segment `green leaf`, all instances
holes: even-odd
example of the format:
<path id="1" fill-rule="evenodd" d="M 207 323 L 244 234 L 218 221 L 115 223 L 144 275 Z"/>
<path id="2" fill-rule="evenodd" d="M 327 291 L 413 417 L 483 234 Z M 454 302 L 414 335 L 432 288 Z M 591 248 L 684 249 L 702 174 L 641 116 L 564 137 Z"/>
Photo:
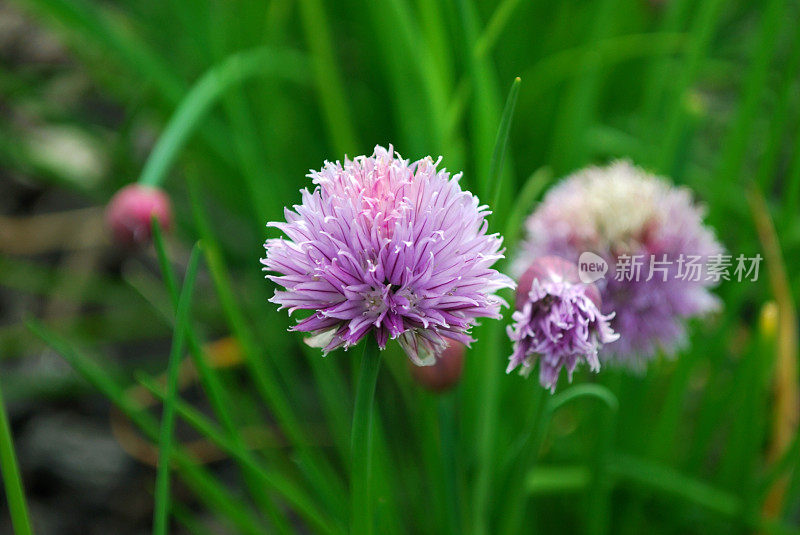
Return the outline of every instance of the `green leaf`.
<path id="1" fill-rule="evenodd" d="M 208 70 L 194 85 L 182 100 L 151 153 L 143 169 L 138 182 L 145 185 L 156 186 L 162 183 L 170 166 L 199 123 L 214 103 L 233 85 L 238 84 L 255 75 L 269 75 L 297 82 L 304 82 L 305 57 L 297 52 L 269 47 L 261 47 L 232 55 L 219 64 Z"/>
<path id="2" fill-rule="evenodd" d="M 491 186 L 493 192 L 491 198 L 493 207 L 497 208 L 500 202 L 500 197 L 503 184 L 502 175 L 502 171 L 505 158 L 510 129 L 521 83 L 521 79 L 518 76 L 513 82 L 507 98 L 500 122 L 489 168 L 489 175 L 488 182 Z"/>
<path id="3" fill-rule="evenodd" d="M 157 440 L 159 436 L 159 424 L 155 418 L 132 400 L 126 393 L 104 370 L 90 359 L 77 351 L 66 341 L 36 320 L 31 319 L 26 322 L 28 328 L 58 353 L 87 381 L 120 408 L 122 412 L 152 440 Z M 234 496 L 216 479 L 181 448 L 177 447 L 171 449 L 170 454 L 179 474 L 196 496 L 217 514 L 226 519 L 241 532 L 250 535 L 263 535 L 263 522 L 238 498 Z"/>
<path id="4" fill-rule="evenodd" d="M 1 392 L 0 393 L 0 468 L 13 527 L 16 535 L 33 535 L 21 477 L 19 470 L 11 432 L 6 409 Z"/>
<path id="5" fill-rule="evenodd" d="M 256 455 L 235 441 L 229 438 L 216 426 L 201 413 L 182 400 L 176 399 L 174 404 L 177 414 L 185 421 L 221 448 L 250 469 L 259 479 L 261 483 L 278 492 L 287 499 L 305 519 L 321 533 L 326 533 L 330 534 L 341 533 L 343 529 L 321 512 L 312 499 L 299 487 L 289 479 L 278 473 L 268 470 Z M 155 396 L 160 399 L 166 399 L 166 393 L 150 378 L 142 374 L 137 374 L 137 380 Z"/>
<path id="6" fill-rule="evenodd" d="M 602 402 L 612 411 L 617 411 L 619 407 L 619 402 L 616 395 L 608 388 L 599 384 L 587 383 L 573 386 L 551 398 L 548 405 L 548 412 L 553 413 L 566 404 L 576 399 L 587 397 L 594 398 Z"/>
<path id="7" fill-rule="evenodd" d="M 169 476 L 169 462 L 173 445 L 175 403 L 178 387 L 178 374 L 186 340 L 187 326 L 191 319 L 191 299 L 198 268 L 199 256 L 199 250 L 196 244 L 192 250 L 186 273 L 184 284 L 178 301 L 176 317 L 176 324 L 168 363 L 167 380 L 167 395 L 163 409 L 159 442 L 159 450 L 155 488 L 154 525 L 153 535 L 166 535 L 168 528 L 168 514 L 170 507 Z"/>

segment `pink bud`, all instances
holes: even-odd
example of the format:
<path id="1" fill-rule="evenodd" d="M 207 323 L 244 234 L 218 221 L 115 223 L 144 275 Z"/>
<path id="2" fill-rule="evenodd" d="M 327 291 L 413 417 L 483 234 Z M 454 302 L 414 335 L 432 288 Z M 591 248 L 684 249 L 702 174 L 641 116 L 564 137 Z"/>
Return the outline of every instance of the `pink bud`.
<path id="1" fill-rule="evenodd" d="M 433 392 L 440 393 L 449 390 L 458 383 L 462 374 L 465 346 L 459 342 L 448 340 L 448 346 L 431 366 L 419 366 L 409 362 L 409 366 L 413 379 L 424 388 Z"/>
<path id="2" fill-rule="evenodd" d="M 515 305 L 517 309 L 521 308 L 527 300 L 535 278 L 541 281 L 563 281 L 578 285 L 586 285 L 586 295 L 600 310 L 601 306 L 600 294 L 595 284 L 585 284 L 580 281 L 578 268 L 575 264 L 557 256 L 546 256 L 535 259 L 519 279 L 517 288 Z"/>
<path id="3" fill-rule="evenodd" d="M 171 206 L 169 198 L 165 192 L 159 188 L 134 183 L 126 186 L 119 190 L 110 201 L 106 211 L 106 220 L 113 233 L 115 241 L 119 244 L 128 247 L 146 244 L 150 241 L 152 233 L 151 224 L 151 218 L 156 217 L 163 230 L 168 230 L 171 224 Z"/>

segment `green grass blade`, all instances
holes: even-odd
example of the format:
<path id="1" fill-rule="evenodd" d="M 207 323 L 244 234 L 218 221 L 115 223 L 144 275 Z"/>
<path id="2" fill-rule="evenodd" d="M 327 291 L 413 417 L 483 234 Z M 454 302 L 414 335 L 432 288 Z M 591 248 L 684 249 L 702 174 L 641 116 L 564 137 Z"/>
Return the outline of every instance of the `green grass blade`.
<path id="1" fill-rule="evenodd" d="M 269 75 L 297 82 L 305 82 L 303 74 L 306 61 L 304 56 L 291 50 L 280 50 L 269 47 L 262 47 L 238 53 L 227 58 L 218 65 L 213 67 L 202 76 L 182 100 L 151 153 L 140 175 L 139 183 L 153 186 L 161 184 L 170 166 L 197 126 L 213 104 L 231 87 L 257 75 Z"/>
<path id="2" fill-rule="evenodd" d="M 463 142 L 447 122 L 454 81 L 454 51 L 451 42 L 442 5 L 437 1 L 416 0 L 417 13 L 411 16 L 419 19 L 422 29 L 418 32 L 425 35 L 425 40 L 413 39 L 418 51 L 426 59 L 424 63 L 414 62 L 420 68 L 432 113 L 436 118 L 434 129 L 434 143 L 441 143 L 441 146 L 433 146 L 429 152 L 444 155 L 449 167 L 461 168 L 463 163 L 458 156 L 459 148 Z"/>
<path id="3" fill-rule="evenodd" d="M 670 72 L 669 63 L 673 58 L 661 57 L 651 62 L 648 67 L 643 86 L 642 113 L 645 120 L 656 121 L 661 98 Z M 669 2 L 666 6 L 667 10 L 659 27 L 659 32 L 666 32 L 670 33 L 680 31 L 689 6 L 693 3 L 689 0 L 676 0 Z"/>
<path id="4" fill-rule="evenodd" d="M 402 146 L 401 152 L 428 153 L 441 149 L 440 140 L 435 139 L 439 131 L 437 121 L 433 117 L 439 114 L 437 106 L 443 96 L 432 91 L 431 79 L 442 77 L 431 67 L 432 61 L 428 50 L 420 52 L 420 31 L 412 22 L 413 17 L 405 0 L 379 0 L 367 3 L 365 22 L 373 27 L 376 41 L 381 54 L 381 66 L 393 89 L 392 96 L 400 138 L 394 141 Z M 451 131 L 442 128 L 443 136 L 451 135 Z M 434 75 L 426 78 L 426 74 Z"/>
<path id="5" fill-rule="evenodd" d="M 595 120 L 597 101 L 600 94 L 601 80 L 602 57 L 595 48 L 613 33 L 619 4 L 618 0 L 603 0 L 596 3 L 596 13 L 585 54 L 580 58 L 581 74 L 577 79 L 573 80 L 566 92 L 565 98 L 561 101 L 553 135 L 552 154 L 552 164 L 556 174 L 560 175 L 568 171 L 585 164 L 590 155 L 587 148 L 586 135 L 589 127 Z"/>
<path id="6" fill-rule="evenodd" d="M 487 531 L 488 500 L 490 493 L 493 467 L 495 430 L 496 425 L 501 363 L 500 359 L 495 358 L 497 349 L 500 345 L 502 322 L 492 322 L 484 331 L 487 340 L 481 345 L 483 370 L 482 375 L 484 383 L 481 390 L 482 395 L 478 416 L 478 435 L 477 439 L 478 471 L 473 494 L 473 523 L 478 534 Z M 512 117 L 521 81 L 517 77 L 512 85 L 498 130 L 486 184 L 491 188 L 490 198 L 495 199 L 495 211 L 502 194 L 502 166 Z M 494 212 L 499 226 L 503 228 L 505 211 Z"/>
<path id="7" fill-rule="evenodd" d="M 152 217 L 152 233 L 153 243 L 166 288 L 170 296 L 171 302 L 177 313 L 177 309 L 180 297 L 180 292 L 176 278 L 166 251 L 166 247 L 161 226 L 157 218 Z"/>
<path id="8" fill-rule="evenodd" d="M 147 43 L 133 37 L 101 12 L 97 5 L 83 0 L 27 0 L 23 3 L 31 6 L 37 11 L 56 20 L 69 30 L 75 36 L 80 36 L 84 39 L 89 38 L 101 49 L 112 53 L 114 57 L 153 84 L 170 100 L 178 100 L 183 94 L 183 83 L 177 75 Z"/>
<path id="9" fill-rule="evenodd" d="M 506 219 L 505 231 L 503 234 L 504 240 L 504 244 L 507 250 L 514 251 L 520 238 L 524 233 L 524 223 L 528 216 L 532 211 L 536 200 L 546 187 L 552 180 L 552 171 L 548 168 L 544 167 L 538 169 L 528 177 L 523 186 L 516 194 L 516 199 Z"/>
<path id="10" fill-rule="evenodd" d="M 548 404 L 548 412 L 553 413 L 568 403 L 574 400 L 587 397 L 594 398 L 604 403 L 610 411 L 617 411 L 619 407 L 619 402 L 616 395 L 608 388 L 599 384 L 587 383 L 573 386 L 553 397 Z"/>
<path id="11" fill-rule="evenodd" d="M 612 471 L 616 477 L 632 481 L 666 493 L 678 496 L 726 516 L 738 516 L 742 509 L 742 503 L 735 495 L 716 488 L 704 482 L 686 476 L 664 465 L 624 455 L 619 454 L 612 466 Z"/>
<path id="12" fill-rule="evenodd" d="M 317 88 L 326 125 L 337 155 L 355 152 L 360 146 L 353 121 L 354 116 L 350 111 L 345 94 L 344 87 L 334 53 L 333 41 L 323 5 L 320 0 L 300 0 L 299 5 L 303 28 L 311 53 Z"/>
<path id="13" fill-rule="evenodd" d="M 779 460 L 772 465 L 759 483 L 759 489 L 757 494 L 763 499 L 777 481 L 788 472 L 793 470 L 797 474 L 800 455 L 800 430 L 799 428 L 794 437 Z"/>
<path id="14" fill-rule="evenodd" d="M 785 190 L 787 195 L 785 203 L 783 207 L 783 221 L 788 222 L 797 215 L 798 201 L 800 201 L 800 132 L 798 132 L 797 138 L 795 143 L 794 156 L 788 174 Z"/>
<path id="15" fill-rule="evenodd" d="M 312 499 L 299 487 L 289 479 L 266 468 L 256 455 L 227 436 L 207 418 L 184 401 L 177 399 L 175 403 L 175 408 L 178 415 L 190 425 L 236 459 L 253 471 L 258 477 L 261 483 L 270 487 L 286 498 L 289 503 L 293 505 L 302 516 L 321 533 L 333 534 L 343 530 L 322 513 Z M 159 399 L 165 399 L 167 395 L 162 388 L 157 385 L 154 380 L 140 373 L 137 378 L 140 383 Z"/>
<path id="16" fill-rule="evenodd" d="M 771 0 L 766 3 L 761 22 L 760 33 L 750 68 L 747 73 L 744 86 L 733 122 L 728 134 L 722 145 L 723 153 L 719 167 L 713 182 L 717 185 L 719 194 L 724 194 L 733 182 L 738 181 L 742 164 L 748 152 L 746 147 L 757 114 L 764 109 L 759 105 L 766 90 L 770 64 L 775 50 L 782 21 L 785 17 L 785 0 Z"/>
<path id="17" fill-rule="evenodd" d="M 0 470 L 2 470 L 2 477 L 13 527 L 16 535 L 33 535 L 21 477 L 19 470 L 10 427 L 3 397 L 0 390 Z"/>
<path id="18" fill-rule="evenodd" d="M 65 359 L 75 371 L 119 408 L 150 440 L 159 440 L 159 424 L 155 418 L 136 404 L 105 370 L 77 351 L 68 343 L 54 332 L 46 328 L 40 322 L 31 319 L 25 323 L 31 331 Z M 180 475 L 196 496 L 221 517 L 225 519 L 242 533 L 249 535 L 263 535 L 264 529 L 263 522 L 236 497 L 231 494 L 223 485 L 198 464 L 181 448 L 175 447 L 170 452 Z"/>
<path id="19" fill-rule="evenodd" d="M 478 56 L 475 52 L 475 46 L 480 36 L 480 21 L 476 3 L 472 0 L 459 0 L 456 2 L 463 29 L 463 44 L 467 62 L 467 71 L 472 87 L 472 106 L 471 115 L 472 123 L 471 144 L 473 148 L 477 181 L 477 191 L 481 197 L 489 200 L 494 186 L 490 181 L 489 168 L 496 129 L 500 115 L 498 104 L 500 97 L 496 75 L 488 58 Z"/>
<path id="20" fill-rule="evenodd" d="M 213 411 L 230 437 L 239 446 L 243 448 L 244 444 L 231 411 L 235 407 L 224 387 L 221 379 L 209 364 L 193 326 L 190 321 L 188 325 L 187 338 L 190 355 L 198 373 L 203 389 L 207 396 Z M 257 503 L 267 514 L 270 520 L 280 532 L 284 532 L 288 530 L 286 515 L 274 504 L 262 485 L 249 467 L 241 466 L 246 483 L 251 494 Z M 153 219 L 153 241 L 165 283 L 172 300 L 173 306 L 177 309 L 179 301 L 179 289 L 164 246 L 163 235 L 158 221 Z"/>
<path id="21" fill-rule="evenodd" d="M 196 244 L 192 250 L 186 273 L 184 284 L 178 302 L 174 335 L 168 363 L 167 378 L 167 395 L 163 408 L 159 444 L 159 450 L 155 488 L 154 525 L 153 531 L 154 535 L 166 535 L 168 528 L 168 517 L 170 506 L 169 475 L 169 464 L 173 442 L 175 410 L 175 400 L 177 396 L 178 382 L 178 372 L 186 340 L 187 325 L 191 320 L 191 299 L 198 268 L 199 258 L 199 250 Z"/>
<path id="22" fill-rule="evenodd" d="M 172 502 L 171 515 L 175 518 L 176 522 L 184 527 L 187 531 L 193 535 L 214 535 L 209 526 L 203 524 L 189 508 L 177 502 Z"/>
<path id="23" fill-rule="evenodd" d="M 609 472 L 609 462 L 614 456 L 613 449 L 617 431 L 617 420 L 619 405 L 617 398 L 610 389 L 597 384 L 583 384 L 573 388 L 598 386 L 600 389 L 585 389 L 581 393 L 602 400 L 606 406 L 594 408 L 592 427 L 595 435 L 591 445 L 593 452 L 589 462 L 591 474 L 584 517 L 585 531 L 588 535 L 603 535 L 610 532 L 611 498 L 613 480 Z M 622 378 L 618 375 L 611 375 L 611 381 L 617 390 Z M 564 394 L 570 393 L 566 390 Z M 579 397 L 579 393 L 574 396 Z"/>
<path id="24" fill-rule="evenodd" d="M 505 499 L 501 515 L 500 533 L 504 535 L 513 535 L 519 533 L 522 529 L 522 523 L 526 513 L 527 484 L 524 477 L 535 467 L 549 425 L 551 413 L 548 409 L 549 399 L 549 392 L 537 384 L 532 386 L 533 390 L 530 400 L 526 395 L 525 401 L 531 404 L 533 408 L 530 418 L 526 422 L 526 433 L 518 443 L 520 447 L 512 449 L 510 460 L 503 464 L 510 465 L 509 479 L 511 483 Z"/>
<path id="25" fill-rule="evenodd" d="M 580 491 L 586 488 L 590 480 L 591 474 L 588 468 L 584 466 L 557 466 L 559 467 L 542 466 L 534 469 L 529 472 L 525 480 L 525 489 L 528 493 L 533 494 L 551 495 L 559 493 Z"/>
<path id="26" fill-rule="evenodd" d="M 458 491 L 458 483 L 459 473 L 457 467 L 457 454 L 456 409 L 457 403 L 456 392 L 451 392 L 438 396 L 437 403 L 438 426 L 441 444 L 438 461 L 442 468 L 443 489 L 446 513 L 446 524 L 448 533 L 455 535 L 463 532 L 461 525 L 461 506 Z"/>
<path id="27" fill-rule="evenodd" d="M 194 181 L 191 177 L 188 181 L 195 220 L 203 242 L 203 249 L 220 303 L 231 330 L 241 344 L 245 355 L 245 364 L 251 373 L 253 381 L 259 393 L 272 411 L 291 442 L 297 447 L 299 460 L 308 470 L 309 479 L 335 511 L 346 511 L 346 493 L 341 480 L 325 458 L 309 446 L 310 442 L 306 439 L 284 391 L 271 367 L 271 361 L 265 353 L 267 348 L 260 347 L 256 337 L 236 299 L 232 285 L 230 275 L 224 262 L 221 251 L 212 233 Z"/>
<path id="28" fill-rule="evenodd" d="M 726 4 L 721 0 L 709 0 L 698 5 L 699 11 L 694 20 L 685 61 L 682 64 L 682 70 L 676 77 L 676 82 L 672 89 L 668 108 L 665 112 L 666 124 L 663 128 L 663 138 L 659 146 L 658 168 L 663 171 L 669 172 L 674 164 L 681 139 L 687 120 L 687 113 L 685 109 L 685 100 L 687 91 L 694 81 L 701 66 L 706 58 L 711 41 L 717 27 L 721 20 L 720 13 L 722 6 Z"/>
<path id="29" fill-rule="evenodd" d="M 501 346 L 500 342 L 502 334 L 501 322 L 497 321 L 483 330 L 486 339 L 481 344 L 482 351 L 479 355 L 482 360 L 482 377 L 484 381 L 480 406 L 477 416 L 478 434 L 476 438 L 476 452 L 478 464 L 476 477 L 473 490 L 472 521 L 476 533 L 481 534 L 488 533 L 489 498 L 491 493 L 493 471 L 494 470 L 496 429 L 497 423 L 497 409 L 500 386 L 501 369 L 503 365 L 502 361 L 496 357 L 496 348 Z"/>
<path id="30" fill-rule="evenodd" d="M 581 60 L 593 51 L 597 56 L 596 68 L 607 69 L 625 62 L 643 58 L 648 59 L 673 54 L 685 50 L 687 35 L 682 33 L 665 33 L 644 33 L 610 36 L 593 44 L 564 49 L 543 58 L 524 71 L 521 76 L 526 82 L 528 98 L 540 98 L 557 87 L 559 83 L 583 73 Z"/>
<path id="31" fill-rule="evenodd" d="M 492 201 L 492 208 L 499 211 L 499 206 L 503 184 L 503 178 L 502 173 L 513 115 L 517 100 L 521 83 L 521 79 L 518 76 L 513 82 L 507 98 L 500 122 L 489 168 L 489 183 L 492 187 L 492 194 L 490 198 Z M 499 218 L 500 214 L 496 213 L 495 218 Z M 501 219 L 497 224 L 503 224 Z"/>
<path id="32" fill-rule="evenodd" d="M 475 54 L 481 58 L 486 57 L 494 47 L 512 15 L 521 3 L 521 0 L 502 0 L 497 6 L 482 33 L 475 44 Z"/>
<path id="33" fill-rule="evenodd" d="M 796 89 L 796 82 L 800 77 L 800 32 L 796 32 L 792 45 L 792 53 L 786 64 L 785 70 L 780 85 L 781 89 L 779 98 L 772 112 L 772 117 L 765 149 L 757 171 L 755 181 L 762 191 L 767 192 L 772 191 L 772 186 L 777 175 L 776 170 L 780 160 L 780 152 L 785 131 L 790 124 L 792 104 L 796 107 L 798 93 Z"/>

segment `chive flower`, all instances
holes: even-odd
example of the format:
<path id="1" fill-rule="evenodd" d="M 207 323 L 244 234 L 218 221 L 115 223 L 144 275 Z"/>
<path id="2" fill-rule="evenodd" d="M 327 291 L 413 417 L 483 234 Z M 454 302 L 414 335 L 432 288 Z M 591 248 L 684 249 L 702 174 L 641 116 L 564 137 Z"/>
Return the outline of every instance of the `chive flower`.
<path id="1" fill-rule="evenodd" d="M 112 198 L 106 209 L 106 220 L 116 243 L 125 247 L 133 247 L 143 245 L 150 241 L 152 233 L 152 217 L 156 218 L 163 229 L 168 231 L 172 221 L 172 212 L 170 199 L 162 188 L 134 183 L 121 188 Z"/>
<path id="2" fill-rule="evenodd" d="M 520 279 L 517 291 L 516 310 L 512 317 L 514 323 L 506 329 L 514 345 L 507 370 L 507 374 L 519 367 L 521 375 L 528 376 L 538 361 L 540 383 L 545 388 L 554 391 L 562 368 L 566 368 L 569 381 L 578 365 L 585 362 L 594 373 L 600 370 L 599 348 L 618 339 L 619 335 L 613 332 L 609 323 L 614 314 L 601 314 L 600 309 L 600 294 L 593 284 L 580 282 L 577 266 L 559 257 L 550 256 L 535 259 Z"/>
<path id="3" fill-rule="evenodd" d="M 686 341 L 686 320 L 708 314 L 719 307 L 719 300 L 708 290 L 719 282 L 708 275 L 708 261 L 724 252 L 712 230 L 703 223 L 705 209 L 695 203 L 689 188 L 672 186 L 666 179 L 652 175 L 626 161 L 620 161 L 605 167 L 592 167 L 576 172 L 551 189 L 527 222 L 527 239 L 511 270 L 520 273 L 535 258 L 546 255 L 556 255 L 577 263 L 584 252 L 594 253 L 608 265 L 608 273 L 595 282 L 602 297 L 602 313 L 616 312 L 611 325 L 620 335 L 620 341 L 600 352 L 601 360 L 612 361 L 640 371 L 658 352 L 671 356 Z M 696 263 L 697 270 L 688 277 L 685 269 L 690 258 Z"/>
<path id="4" fill-rule="evenodd" d="M 494 293 L 515 283 L 491 267 L 503 255 L 501 236 L 487 233 L 489 209 L 459 185 L 460 173 L 452 176 L 429 156 L 411 163 L 389 148 L 376 146 L 373 154 L 334 163 L 326 162 L 323 168 L 308 175 L 315 186 L 313 190 L 301 189 L 301 204 L 285 210 L 285 221 L 267 224 L 282 231 L 286 236 L 265 241 L 264 271 L 280 287 L 270 300 L 293 313 L 298 310 L 311 311 L 290 330 L 311 333 L 306 342 L 326 353 L 340 347 L 351 348 L 371 332 L 382 350 L 390 339 L 396 339 L 415 365 L 431 365 L 447 346 L 447 339 L 470 344 L 470 329 L 480 317 L 499 318 L 503 301 Z"/>

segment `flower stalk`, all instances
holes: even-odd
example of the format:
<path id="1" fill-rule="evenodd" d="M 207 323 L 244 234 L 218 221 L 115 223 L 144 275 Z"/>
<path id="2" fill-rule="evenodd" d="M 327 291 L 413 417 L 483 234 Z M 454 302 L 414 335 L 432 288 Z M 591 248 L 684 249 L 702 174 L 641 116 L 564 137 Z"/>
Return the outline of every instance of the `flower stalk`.
<path id="1" fill-rule="evenodd" d="M 370 535 L 373 530 L 373 523 L 371 493 L 371 474 L 373 402 L 380 365 L 379 345 L 370 337 L 366 342 L 357 384 L 351 436 L 351 511 L 350 534 L 355 535 Z"/>

